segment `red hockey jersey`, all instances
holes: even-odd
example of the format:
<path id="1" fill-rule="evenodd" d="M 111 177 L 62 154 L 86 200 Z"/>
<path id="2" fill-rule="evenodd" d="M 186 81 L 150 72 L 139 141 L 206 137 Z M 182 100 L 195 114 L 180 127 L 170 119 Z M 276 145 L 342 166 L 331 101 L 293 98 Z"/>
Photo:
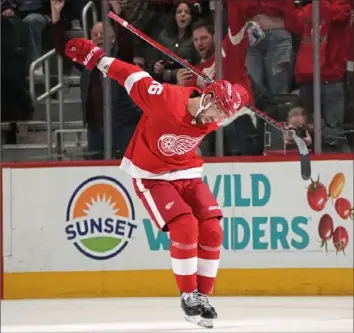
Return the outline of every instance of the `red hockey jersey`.
<path id="1" fill-rule="evenodd" d="M 192 125 L 193 118 L 187 110 L 187 102 L 192 92 L 197 89 L 193 87 L 183 87 L 167 84 L 161 84 L 153 80 L 151 76 L 136 66 L 111 58 L 104 57 L 97 66 L 101 71 L 106 72 L 109 77 L 116 80 L 125 88 L 132 99 L 143 111 L 143 115 L 135 131 L 121 164 L 121 168 L 130 174 L 133 178 L 173 180 L 180 179 L 189 179 L 201 177 L 203 161 L 196 153 L 197 147 L 205 135 L 217 129 L 218 125 L 214 123 L 199 125 Z"/>

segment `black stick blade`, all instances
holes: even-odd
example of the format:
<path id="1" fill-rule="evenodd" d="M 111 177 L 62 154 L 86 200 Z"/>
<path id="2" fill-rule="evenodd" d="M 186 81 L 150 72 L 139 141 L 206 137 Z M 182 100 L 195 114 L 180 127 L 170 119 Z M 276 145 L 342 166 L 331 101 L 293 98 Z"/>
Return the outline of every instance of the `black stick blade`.
<path id="1" fill-rule="evenodd" d="M 301 175 L 304 180 L 309 180 L 311 177 L 311 163 L 308 149 L 306 144 L 303 139 L 298 136 L 297 134 L 292 132 L 291 135 L 297 146 L 299 151 L 300 157 L 301 171 Z"/>
<path id="2" fill-rule="evenodd" d="M 311 163 L 310 159 L 309 154 L 305 155 L 301 155 L 300 159 L 301 169 L 301 173 L 303 180 L 309 180 L 311 177 Z"/>

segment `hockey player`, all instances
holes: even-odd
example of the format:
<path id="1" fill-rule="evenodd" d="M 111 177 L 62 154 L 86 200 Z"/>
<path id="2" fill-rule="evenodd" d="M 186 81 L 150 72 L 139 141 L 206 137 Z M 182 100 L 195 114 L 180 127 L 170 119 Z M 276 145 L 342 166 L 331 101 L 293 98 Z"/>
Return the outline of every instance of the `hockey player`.
<path id="1" fill-rule="evenodd" d="M 202 171 L 203 161 L 196 153 L 197 147 L 203 137 L 237 115 L 249 99 L 247 91 L 240 85 L 232 85 L 226 81 L 217 81 L 209 85 L 202 92 L 197 88 L 158 83 L 151 78 L 149 74 L 138 67 L 110 57 L 105 56 L 104 52 L 90 41 L 80 38 L 74 38 L 67 42 L 65 52 L 68 57 L 91 70 L 96 67 L 105 75 L 116 80 L 125 88 L 132 99 L 144 112 L 121 163 L 121 168 L 132 176 L 135 190 L 156 225 L 160 230 L 169 232 L 171 241 L 170 252 L 172 260 L 172 267 L 181 296 L 181 305 L 187 320 L 203 326 L 213 327 L 213 319 L 217 317 L 215 309 L 209 302 L 207 295 L 212 292 L 218 269 L 223 235 L 220 223 L 223 213 L 208 187 L 202 180 Z"/>

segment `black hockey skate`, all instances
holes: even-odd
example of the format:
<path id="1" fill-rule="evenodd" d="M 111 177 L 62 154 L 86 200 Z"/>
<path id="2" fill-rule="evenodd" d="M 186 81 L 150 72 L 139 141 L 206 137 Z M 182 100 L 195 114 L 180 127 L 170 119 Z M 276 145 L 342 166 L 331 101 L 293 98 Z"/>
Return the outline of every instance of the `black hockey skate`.
<path id="1" fill-rule="evenodd" d="M 198 296 L 199 296 L 197 291 L 195 291 L 191 293 L 182 293 L 181 296 L 181 306 L 186 316 L 197 316 L 201 315 L 202 311 Z"/>
<path id="2" fill-rule="evenodd" d="M 200 324 L 198 325 L 208 328 L 213 328 L 214 326 L 214 319 L 217 319 L 218 315 L 215 309 L 210 303 L 207 295 L 200 293 L 198 293 L 198 299 L 202 309 Z"/>
<path id="3" fill-rule="evenodd" d="M 201 305 L 200 305 L 198 296 L 199 296 L 197 291 L 195 291 L 191 293 L 182 293 L 181 296 L 181 307 L 183 310 L 185 314 L 185 319 L 190 322 L 198 325 L 199 322 L 201 317 L 199 316 L 202 314 L 202 310 Z"/>

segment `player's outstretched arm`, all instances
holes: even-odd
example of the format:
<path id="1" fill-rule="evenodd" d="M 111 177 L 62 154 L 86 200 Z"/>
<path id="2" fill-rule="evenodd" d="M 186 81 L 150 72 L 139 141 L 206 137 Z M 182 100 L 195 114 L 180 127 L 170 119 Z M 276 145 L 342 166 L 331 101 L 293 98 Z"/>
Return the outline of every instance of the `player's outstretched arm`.
<path id="1" fill-rule="evenodd" d="M 99 70 L 110 78 L 115 80 L 119 82 L 123 86 L 124 86 L 129 95 L 134 83 L 144 78 L 148 78 L 152 81 L 151 76 L 146 72 L 141 70 L 141 68 L 135 65 L 130 64 L 115 58 L 104 56 L 98 62 L 97 67 Z"/>
<path id="2" fill-rule="evenodd" d="M 102 73 L 110 78 L 115 80 L 126 89 L 129 95 L 136 104 L 142 109 L 144 113 L 151 114 L 158 111 L 164 103 L 166 96 L 164 86 L 153 80 L 150 75 L 139 67 L 111 57 L 107 57 L 102 50 L 89 40 L 82 38 L 73 38 L 66 43 L 65 52 L 67 57 L 91 70 L 97 67 Z"/>
<path id="3" fill-rule="evenodd" d="M 143 71 L 137 66 L 125 62 L 115 58 L 105 56 L 104 51 L 89 40 L 82 38 L 73 38 L 66 43 L 65 50 L 65 54 L 74 61 L 86 67 L 87 69 L 92 70 L 96 67 L 103 73 L 112 79 L 118 81 L 121 85 L 126 87 L 127 80 L 133 73 L 141 73 L 140 76 L 149 76 L 149 74 Z"/>

